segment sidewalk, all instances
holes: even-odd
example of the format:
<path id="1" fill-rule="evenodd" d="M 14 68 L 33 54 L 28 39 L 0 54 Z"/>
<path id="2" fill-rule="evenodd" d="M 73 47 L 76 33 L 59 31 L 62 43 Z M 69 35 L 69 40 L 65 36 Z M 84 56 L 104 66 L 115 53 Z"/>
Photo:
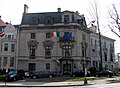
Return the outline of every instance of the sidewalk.
<path id="1" fill-rule="evenodd" d="M 6 82 L 6 85 L 5 82 L 0 82 L 0 87 L 5 87 L 3 86 L 12 87 L 19 87 L 17 86 L 24 87 L 62 87 L 77 86 L 84 86 L 84 81 L 77 81 L 63 82 L 26 82 L 24 80 L 13 82 Z M 88 84 L 86 85 L 96 85 L 110 83 L 109 81 L 115 80 L 119 80 L 120 82 L 120 78 L 118 77 L 116 78 L 110 78 L 99 80 L 88 81 Z"/>

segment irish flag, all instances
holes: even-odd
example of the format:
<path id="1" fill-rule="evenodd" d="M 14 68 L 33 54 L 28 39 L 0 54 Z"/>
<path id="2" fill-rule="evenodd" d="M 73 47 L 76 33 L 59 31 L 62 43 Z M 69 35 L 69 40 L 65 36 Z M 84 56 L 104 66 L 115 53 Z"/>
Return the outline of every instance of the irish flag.
<path id="1" fill-rule="evenodd" d="M 60 37 L 60 32 L 51 32 L 51 37 Z"/>

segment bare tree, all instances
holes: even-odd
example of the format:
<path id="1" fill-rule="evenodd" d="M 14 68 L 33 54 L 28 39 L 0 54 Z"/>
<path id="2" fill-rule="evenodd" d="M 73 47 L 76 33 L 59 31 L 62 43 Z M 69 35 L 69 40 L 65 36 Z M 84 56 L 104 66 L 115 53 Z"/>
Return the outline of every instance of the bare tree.
<path id="1" fill-rule="evenodd" d="M 90 14 L 91 18 L 96 21 L 97 25 L 98 34 L 99 38 L 99 42 L 100 52 L 100 63 L 99 70 L 103 70 L 102 62 L 103 64 L 102 55 L 102 50 L 101 41 L 101 37 L 100 24 L 99 22 L 100 18 L 99 20 L 100 16 L 99 5 L 99 0 L 92 0 L 91 5 L 92 9 L 91 7 L 89 11 L 88 11 Z M 89 12 L 90 10 L 92 12 Z"/>
<path id="2" fill-rule="evenodd" d="M 112 32 L 115 33 L 120 39 L 120 13 L 118 9 L 117 10 L 117 6 L 114 5 L 116 4 L 112 4 L 112 9 L 108 11 L 108 13 L 111 19 L 109 20 L 111 20 L 109 25 L 108 25 Z"/>

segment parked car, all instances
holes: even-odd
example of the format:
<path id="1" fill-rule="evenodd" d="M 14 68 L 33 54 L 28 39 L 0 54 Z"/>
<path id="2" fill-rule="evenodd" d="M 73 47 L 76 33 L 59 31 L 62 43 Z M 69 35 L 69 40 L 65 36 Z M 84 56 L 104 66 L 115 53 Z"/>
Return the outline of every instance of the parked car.
<path id="1" fill-rule="evenodd" d="M 74 77 L 84 77 L 85 75 L 85 71 L 81 70 L 79 70 L 75 72 L 71 75 Z M 90 76 L 90 71 L 87 71 L 87 76 Z"/>
<path id="2" fill-rule="evenodd" d="M 112 71 L 108 70 L 104 70 L 99 72 L 96 74 L 98 77 L 104 76 L 108 77 L 112 77 L 114 75 Z"/>
<path id="3" fill-rule="evenodd" d="M 24 78 L 25 74 L 23 70 L 12 70 L 6 74 L 6 81 L 12 81 L 19 80 Z"/>
<path id="4" fill-rule="evenodd" d="M 30 74 L 30 78 L 36 79 L 37 78 L 52 78 L 54 75 L 55 74 L 49 71 L 38 71 L 36 72 L 31 72 Z"/>

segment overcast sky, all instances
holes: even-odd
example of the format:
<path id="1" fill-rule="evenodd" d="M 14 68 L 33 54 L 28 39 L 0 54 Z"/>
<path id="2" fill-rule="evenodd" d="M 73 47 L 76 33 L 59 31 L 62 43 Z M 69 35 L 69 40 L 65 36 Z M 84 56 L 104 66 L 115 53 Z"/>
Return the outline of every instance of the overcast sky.
<path id="1" fill-rule="evenodd" d="M 24 4 L 27 4 L 29 8 L 28 11 L 29 13 L 42 12 L 56 12 L 58 7 L 60 7 L 62 11 L 67 10 L 76 12 L 77 10 L 80 14 L 84 14 L 86 18 L 87 24 L 93 20 L 91 16 L 90 17 L 90 12 L 92 8 L 91 7 L 91 3 L 95 0 L 0 0 L 0 11 L 1 19 L 5 22 L 10 22 L 10 20 L 13 25 L 16 24 L 20 24 L 21 22 L 23 12 L 24 8 Z M 120 3 L 120 0 L 99 0 L 99 7 L 100 23 L 101 33 L 106 36 L 112 38 L 116 40 L 115 45 L 115 53 L 116 53 L 120 52 L 120 39 L 114 34 L 113 34 L 107 26 L 108 22 L 108 10 L 114 2 L 115 3 Z"/>

